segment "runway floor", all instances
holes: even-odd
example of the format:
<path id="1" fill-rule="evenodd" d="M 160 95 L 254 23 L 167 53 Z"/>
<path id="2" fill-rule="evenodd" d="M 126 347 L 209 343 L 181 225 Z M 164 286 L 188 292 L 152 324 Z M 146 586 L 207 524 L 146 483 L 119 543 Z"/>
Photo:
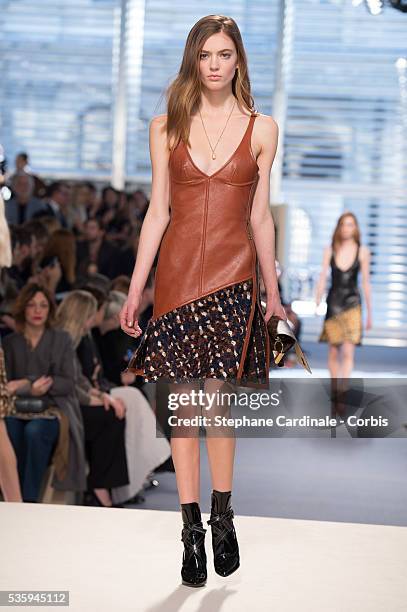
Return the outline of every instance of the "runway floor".
<path id="1" fill-rule="evenodd" d="M 70 593 L 70 609 L 76 612 L 247 612 L 399 612 L 407 610 L 406 576 L 407 572 L 407 447 L 399 432 L 388 439 L 352 439 L 345 427 L 336 430 L 336 439 L 327 438 L 238 439 L 234 474 L 233 503 L 241 556 L 241 568 L 229 578 L 219 577 L 213 570 L 210 529 L 207 533 L 208 581 L 206 587 L 194 589 L 181 585 L 180 572 L 183 547 L 181 540 L 181 523 L 175 477 L 171 472 L 157 474 L 158 486 L 145 491 L 145 503 L 123 509 L 109 509 L 64 505 L 0 503 L 0 590 L 64 590 Z M 403 350 L 386 362 L 378 352 L 364 350 L 358 365 L 360 373 L 392 378 L 406 375 Z M 201 504 L 204 522 L 208 517 L 211 486 L 207 454 L 202 439 L 201 456 Z M 325 375 L 323 356 L 313 345 L 313 367 Z M 299 371 L 286 370 L 285 375 L 298 375 Z"/>
<path id="2" fill-rule="evenodd" d="M 208 558 L 208 581 L 205 587 L 195 589 L 181 585 L 180 568 L 183 547 L 178 513 L 166 511 L 92 508 L 73 506 L 2 503 L 0 508 L 1 560 L 0 590 L 69 590 L 69 609 L 76 612 L 218 612 L 263 611 L 290 612 L 401 612 L 406 610 L 407 528 L 403 527 L 305 520 L 242 516 L 236 516 L 235 521 L 241 552 L 241 567 L 231 576 L 223 578 L 214 573 L 209 530 L 206 535 L 206 547 Z"/>

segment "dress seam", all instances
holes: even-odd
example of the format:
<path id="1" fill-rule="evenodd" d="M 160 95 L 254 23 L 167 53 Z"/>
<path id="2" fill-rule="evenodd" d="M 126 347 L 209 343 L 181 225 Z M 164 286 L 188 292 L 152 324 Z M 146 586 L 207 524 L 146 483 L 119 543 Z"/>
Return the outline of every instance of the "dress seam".
<path id="1" fill-rule="evenodd" d="M 225 289 L 230 286 L 244 282 L 253 278 L 252 274 L 249 275 L 237 280 L 231 282 L 226 285 L 221 285 L 212 289 L 205 293 L 201 293 L 176 306 L 176 307 L 161 314 L 155 317 L 156 318 L 150 317 L 149 321 L 153 322 L 167 314 L 192 302 L 205 297 L 222 289 Z"/>

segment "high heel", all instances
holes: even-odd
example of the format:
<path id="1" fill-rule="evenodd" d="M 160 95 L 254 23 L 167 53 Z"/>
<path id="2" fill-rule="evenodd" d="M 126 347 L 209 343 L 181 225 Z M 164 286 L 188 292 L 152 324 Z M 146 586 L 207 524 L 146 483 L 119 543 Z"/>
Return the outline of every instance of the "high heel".
<path id="1" fill-rule="evenodd" d="M 206 522 L 211 525 L 212 535 L 212 543 L 214 562 L 214 566 L 216 573 L 224 577 L 228 576 L 238 569 L 240 565 L 239 547 L 235 530 L 233 523 L 234 513 L 231 504 L 231 491 L 221 492 L 213 489 L 211 497 L 211 512 L 210 519 Z"/>
<path id="2" fill-rule="evenodd" d="M 183 525 L 181 540 L 184 544 L 184 548 L 181 573 L 183 585 L 195 587 L 204 586 L 207 579 L 207 560 L 204 541 L 207 529 L 203 528 L 200 509 L 198 502 L 190 502 L 192 503 L 181 504 Z"/>

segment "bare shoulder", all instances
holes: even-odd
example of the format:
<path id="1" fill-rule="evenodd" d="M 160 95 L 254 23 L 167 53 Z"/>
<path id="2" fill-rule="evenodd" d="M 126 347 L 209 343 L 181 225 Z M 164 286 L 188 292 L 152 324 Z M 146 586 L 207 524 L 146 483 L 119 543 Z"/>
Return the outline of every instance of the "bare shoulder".
<path id="1" fill-rule="evenodd" d="M 256 122 L 260 131 L 265 134 L 267 138 L 278 135 L 278 129 L 279 131 L 278 125 L 274 118 L 265 114 L 257 113 L 256 116 Z"/>
<path id="2" fill-rule="evenodd" d="M 164 131 L 166 127 L 167 118 L 167 114 L 162 114 L 153 117 L 150 122 L 150 127 L 151 131 L 157 132 L 159 133 Z"/>
<path id="3" fill-rule="evenodd" d="M 160 150 L 168 150 L 167 143 L 167 132 L 166 128 L 167 124 L 167 114 L 162 114 L 153 117 L 150 122 L 150 142 L 152 146 L 156 145 Z"/>
<path id="4" fill-rule="evenodd" d="M 164 115 L 157 115 L 151 119 L 151 120 L 150 124 L 156 128 L 161 127 L 161 128 L 165 127 L 165 126 L 167 122 L 167 116 L 166 114 Z"/>
<path id="5" fill-rule="evenodd" d="M 329 264 L 332 254 L 333 254 L 332 247 L 331 245 L 326 245 L 323 250 L 323 262 Z"/>
<path id="6" fill-rule="evenodd" d="M 256 121 L 254 122 L 253 133 L 252 146 L 254 154 L 260 165 L 266 169 L 271 168 L 277 148 L 278 140 L 278 126 L 275 120 L 270 116 L 256 112 Z"/>

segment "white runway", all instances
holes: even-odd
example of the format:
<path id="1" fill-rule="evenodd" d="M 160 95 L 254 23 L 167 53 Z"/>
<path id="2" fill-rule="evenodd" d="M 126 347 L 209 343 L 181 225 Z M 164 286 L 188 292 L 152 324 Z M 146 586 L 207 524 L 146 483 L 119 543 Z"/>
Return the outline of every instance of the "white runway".
<path id="1" fill-rule="evenodd" d="M 213 570 L 210 530 L 206 533 L 206 549 L 208 557 L 208 583 L 200 589 L 181 586 L 180 569 L 183 546 L 181 539 L 181 514 L 176 512 L 127 509 L 108 509 L 58 505 L 0 503 L 1 573 L 0 590 L 70 590 L 70 610 L 77 612 L 230 612 L 269 612 L 399 612 L 407 610 L 406 576 L 407 572 L 407 527 L 402 527 L 241 516 L 235 518 L 242 559 L 240 570 L 228 578 L 219 577 Z M 17 609 L 5 606 L 2 610 Z"/>

